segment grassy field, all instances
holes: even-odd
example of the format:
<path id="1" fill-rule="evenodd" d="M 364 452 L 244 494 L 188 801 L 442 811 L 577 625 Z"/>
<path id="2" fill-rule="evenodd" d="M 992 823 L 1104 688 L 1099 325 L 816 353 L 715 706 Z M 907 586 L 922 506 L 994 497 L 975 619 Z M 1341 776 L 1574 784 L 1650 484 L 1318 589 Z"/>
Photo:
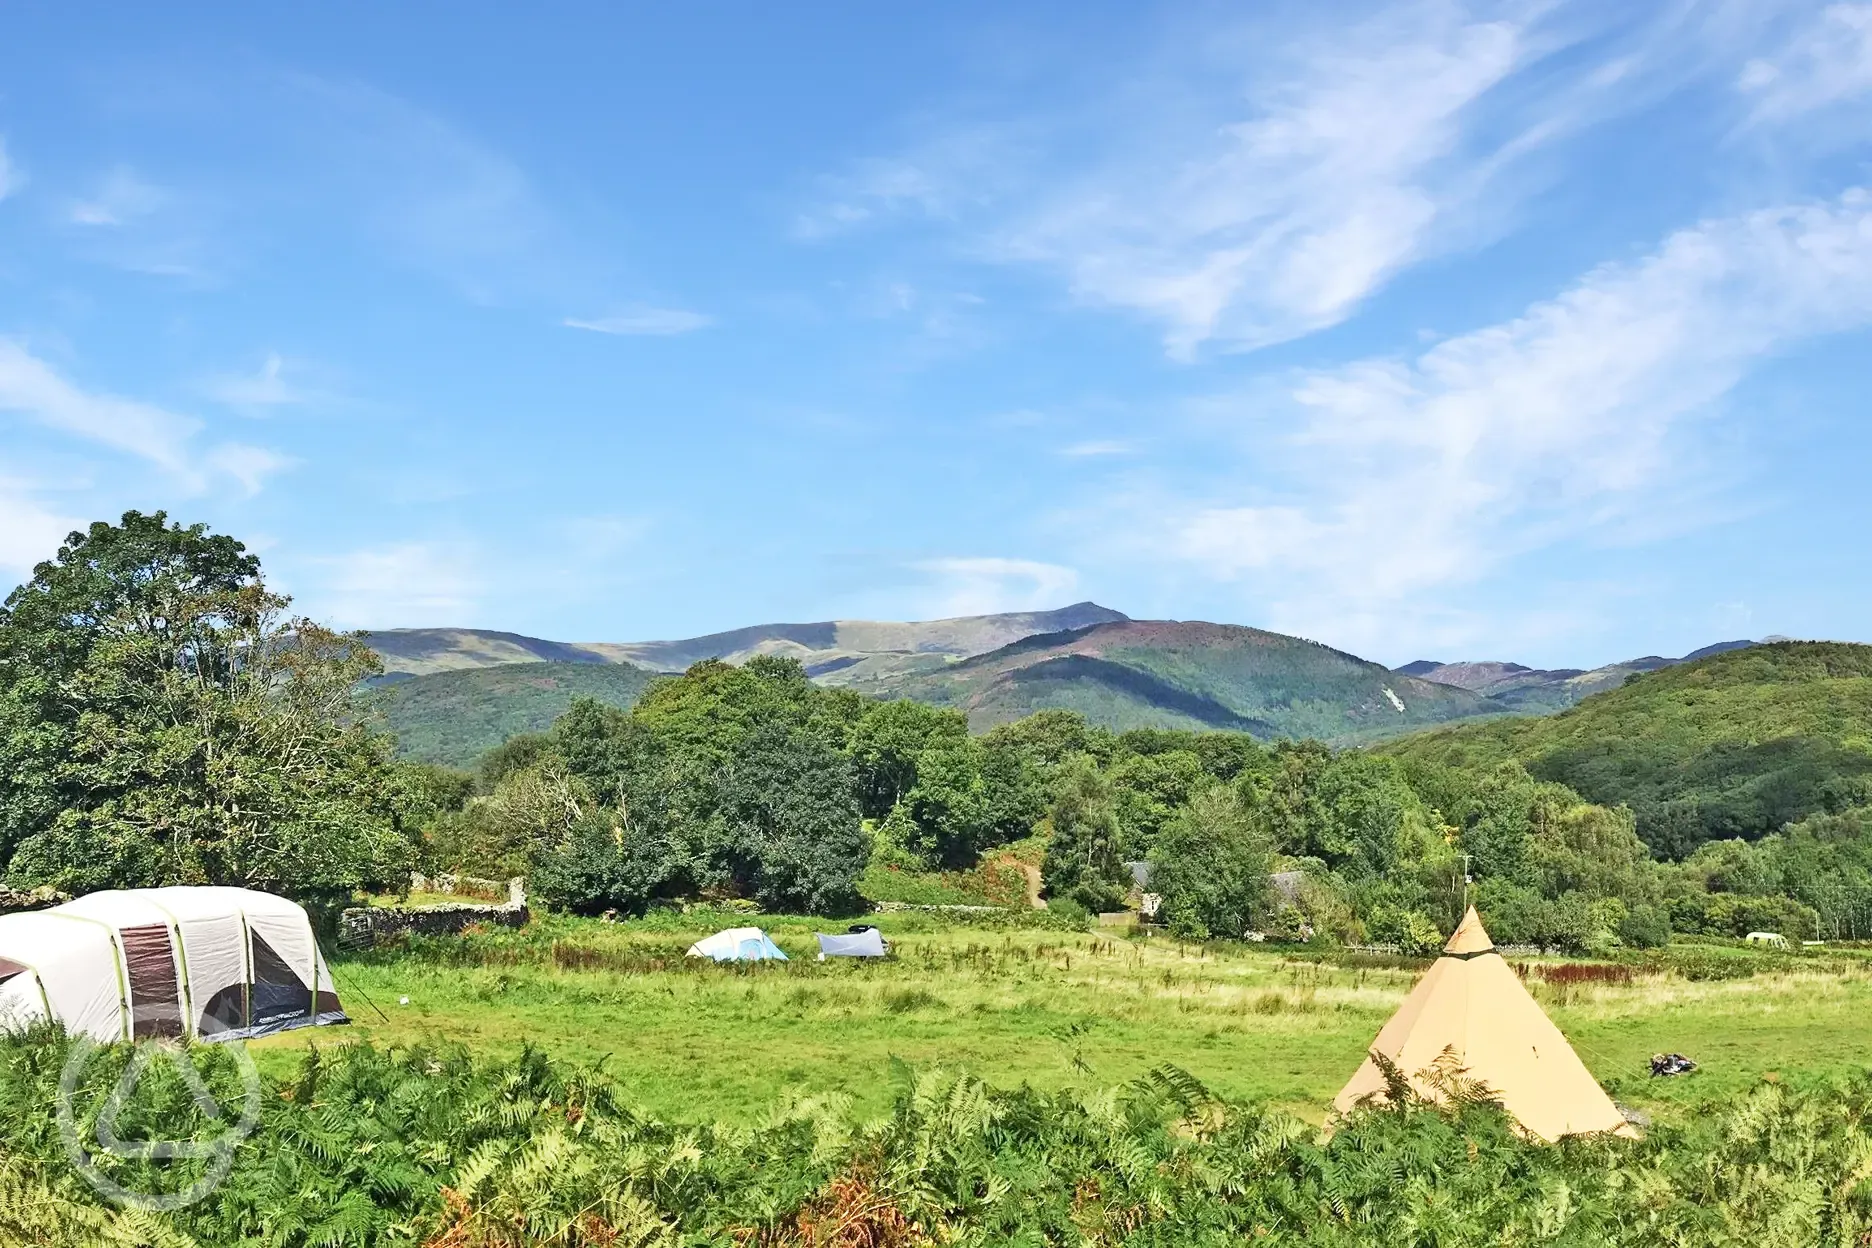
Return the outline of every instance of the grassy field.
<path id="1" fill-rule="evenodd" d="M 891 1060 L 976 1074 L 998 1085 L 1110 1087 L 1165 1062 L 1181 1065 L 1224 1096 L 1261 1100 L 1316 1121 L 1419 972 L 1408 966 L 1334 964 L 1303 953 L 1181 945 L 1167 938 L 952 925 L 918 913 L 878 916 L 897 956 L 885 963 L 813 962 L 813 930 L 843 931 L 843 923 L 775 918 L 763 922 L 793 962 L 750 967 L 717 966 L 682 957 L 688 943 L 733 921 L 722 915 L 667 916 L 625 924 L 551 917 L 520 932 L 488 932 L 336 961 L 339 990 L 356 1025 L 346 1031 L 292 1032 L 257 1045 L 269 1074 L 287 1071 L 298 1048 L 367 1036 L 381 1042 L 455 1040 L 475 1050 L 510 1056 L 529 1043 L 558 1058 L 602 1066 L 639 1104 L 664 1117 L 741 1119 L 799 1095 L 843 1094 L 860 1117 L 888 1107 Z M 1807 1084 L 1872 1065 L 1872 958 L 1852 950 L 1774 957 L 1718 947 L 1672 951 L 1673 963 L 1756 973 L 1694 982 L 1676 972 L 1639 969 L 1630 983 L 1547 984 L 1541 959 L 1530 967 L 1529 984 L 1597 1076 L 1621 1099 L 1664 1117 L 1774 1079 Z M 1703 1064 L 1698 1074 L 1667 1081 L 1649 1079 L 1646 1059 L 1656 1051 L 1683 1051 Z"/>

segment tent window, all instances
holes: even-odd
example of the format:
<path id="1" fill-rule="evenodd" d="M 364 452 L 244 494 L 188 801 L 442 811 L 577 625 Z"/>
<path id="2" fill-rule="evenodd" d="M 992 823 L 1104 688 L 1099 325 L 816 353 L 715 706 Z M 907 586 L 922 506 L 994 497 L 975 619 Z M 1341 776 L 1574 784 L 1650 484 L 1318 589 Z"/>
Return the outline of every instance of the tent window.
<path id="1" fill-rule="evenodd" d="M 165 924 L 151 924 L 122 929 L 120 934 L 123 954 L 129 978 L 132 1010 L 132 1033 L 135 1038 L 161 1037 L 181 1038 L 184 1032 L 178 979 L 170 929 Z"/>
<path id="2" fill-rule="evenodd" d="M 246 1027 L 247 1021 L 244 1012 L 247 995 L 247 984 L 237 983 L 216 991 L 203 1006 L 198 1024 L 198 1032 L 204 1036 Z"/>
<path id="3" fill-rule="evenodd" d="M 313 998 L 311 986 L 304 982 L 281 955 L 256 931 L 250 930 L 253 976 L 250 1024 L 255 1027 L 263 1027 L 271 1023 L 308 1017 L 312 1012 Z"/>
<path id="4" fill-rule="evenodd" d="M 24 972 L 29 969 L 25 965 L 0 956 L 0 984 L 3 984 L 15 976 Z"/>

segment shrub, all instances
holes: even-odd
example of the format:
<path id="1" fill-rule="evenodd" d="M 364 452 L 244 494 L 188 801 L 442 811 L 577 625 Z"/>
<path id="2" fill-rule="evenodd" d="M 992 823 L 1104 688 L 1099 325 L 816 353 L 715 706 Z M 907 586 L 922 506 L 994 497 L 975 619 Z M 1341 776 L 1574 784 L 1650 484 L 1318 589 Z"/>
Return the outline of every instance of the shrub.
<path id="1" fill-rule="evenodd" d="M 1671 929 L 1691 934 L 1732 937 L 1744 936 L 1753 931 L 1776 931 L 1791 941 L 1811 939 L 1818 926 L 1818 914 L 1812 907 L 1785 896 L 1749 896 L 1727 893 L 1694 893 L 1672 899 L 1668 906 Z"/>
<path id="2" fill-rule="evenodd" d="M 1302 943 L 1311 937 L 1312 930 L 1303 911 L 1290 905 L 1281 908 L 1276 912 L 1264 930 L 1268 939 L 1283 943 Z"/>
<path id="3" fill-rule="evenodd" d="M 1396 945 L 1400 953 L 1407 956 L 1429 956 L 1435 954 L 1445 940 L 1432 920 L 1421 912 L 1382 904 L 1374 912 L 1368 924 L 1372 939 L 1378 943 Z"/>
<path id="4" fill-rule="evenodd" d="M 1635 948 L 1662 948 L 1669 943 L 1671 928 L 1668 914 L 1661 906 L 1639 905 L 1631 908 L 1618 926 L 1618 935 L 1625 945 Z"/>

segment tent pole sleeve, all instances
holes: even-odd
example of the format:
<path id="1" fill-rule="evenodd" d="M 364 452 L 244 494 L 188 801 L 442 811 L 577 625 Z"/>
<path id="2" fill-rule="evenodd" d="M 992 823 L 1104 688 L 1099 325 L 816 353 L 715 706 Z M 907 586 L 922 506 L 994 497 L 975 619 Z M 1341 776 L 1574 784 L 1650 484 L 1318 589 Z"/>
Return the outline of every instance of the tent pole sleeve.
<path id="1" fill-rule="evenodd" d="M 312 950 L 309 961 L 309 987 L 307 1002 L 306 1019 L 311 1020 L 317 1017 L 317 998 L 321 957 L 315 928 L 313 927 L 310 914 L 302 911 L 304 915 L 308 940 Z"/>
<path id="2" fill-rule="evenodd" d="M 24 967 L 33 977 L 34 982 L 38 989 L 47 1021 L 52 1022 L 58 1021 L 54 1017 L 44 979 L 36 965 L 13 958 L 12 960 Z"/>
<path id="3" fill-rule="evenodd" d="M 242 987 L 243 1002 L 241 1024 L 243 1028 L 251 1027 L 251 1000 L 253 981 L 251 937 L 244 908 L 237 910 L 242 929 L 242 958 L 243 964 Z"/>

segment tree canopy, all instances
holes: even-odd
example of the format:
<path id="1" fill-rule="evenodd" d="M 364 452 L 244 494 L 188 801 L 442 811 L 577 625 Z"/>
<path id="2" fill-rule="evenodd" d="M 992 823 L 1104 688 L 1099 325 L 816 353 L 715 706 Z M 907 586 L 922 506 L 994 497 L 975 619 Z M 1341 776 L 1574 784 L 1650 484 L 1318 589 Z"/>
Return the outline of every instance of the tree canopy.
<path id="1" fill-rule="evenodd" d="M 411 860 L 410 823 L 424 812 L 427 790 L 391 760 L 392 742 L 353 714 L 352 690 L 379 667 L 361 640 L 285 614 L 289 600 L 266 589 L 257 559 L 231 538 L 134 511 L 71 536 L 0 608 L 0 852 L 15 886 L 51 885 L 67 890 L 180 883 L 225 883 L 265 888 L 312 901 L 342 897 L 363 885 L 397 881 Z"/>

